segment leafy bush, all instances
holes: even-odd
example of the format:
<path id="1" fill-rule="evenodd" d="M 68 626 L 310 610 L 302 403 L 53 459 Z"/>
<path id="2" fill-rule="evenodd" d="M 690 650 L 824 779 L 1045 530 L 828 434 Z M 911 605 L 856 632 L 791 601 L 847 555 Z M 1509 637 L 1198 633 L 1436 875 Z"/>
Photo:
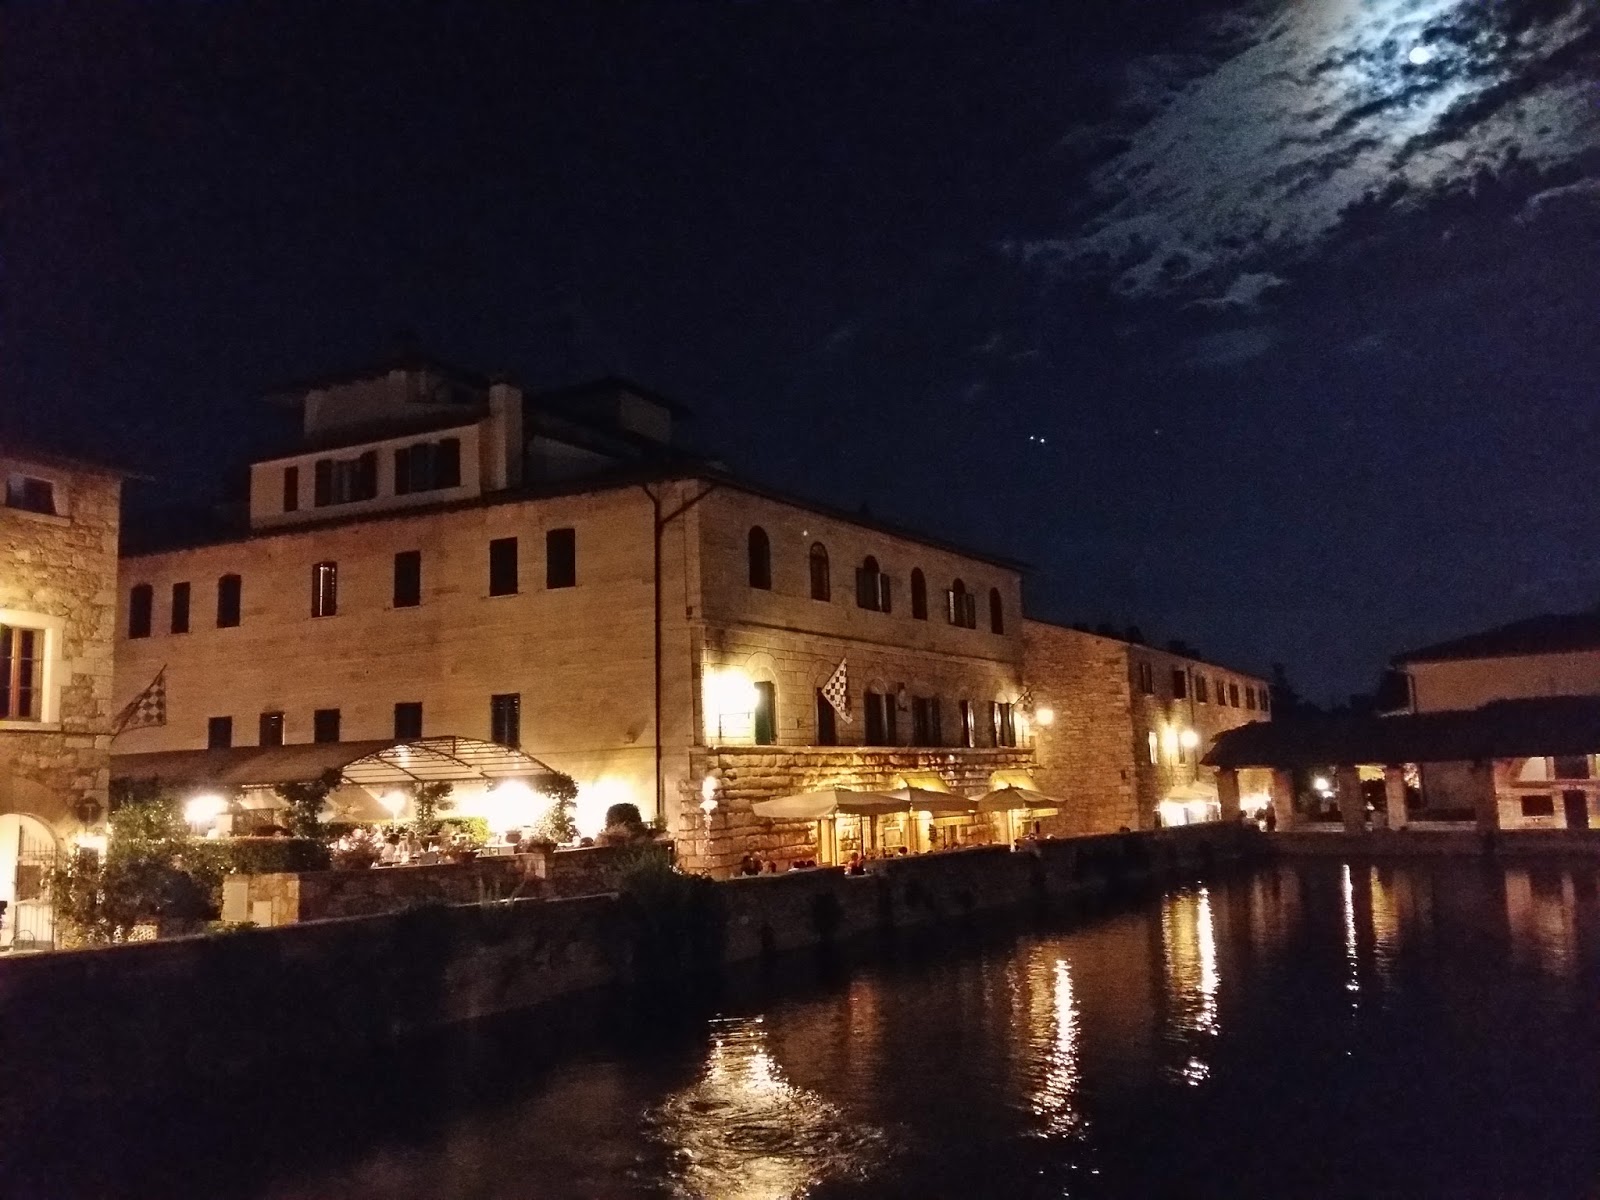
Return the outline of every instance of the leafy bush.
<path id="1" fill-rule="evenodd" d="M 605 826 L 598 840 L 603 845 L 624 845 L 649 839 L 652 835 L 650 828 L 645 824 L 637 806 L 632 803 L 625 802 L 611 805 L 606 812 Z"/>
<path id="2" fill-rule="evenodd" d="M 490 831 L 487 819 L 480 816 L 454 816 L 438 820 L 438 833 L 444 837 L 452 837 L 458 833 L 463 834 L 472 846 L 477 847 L 489 842 Z"/>
<path id="3" fill-rule="evenodd" d="M 327 796 L 340 785 L 341 775 L 337 770 L 330 769 L 316 780 L 277 784 L 273 790 L 286 804 L 284 824 L 294 836 L 306 838 L 320 838 L 325 836 L 322 815 Z"/>
<path id="4" fill-rule="evenodd" d="M 341 837 L 331 846 L 332 864 L 335 868 L 343 870 L 368 869 L 380 860 L 382 847 L 380 837 L 371 829 L 363 827 Z"/>
<path id="5" fill-rule="evenodd" d="M 447 782 L 413 784 L 410 788 L 415 812 L 414 825 L 419 835 L 425 838 L 437 836 L 441 830 L 440 812 L 453 808 L 453 802 L 450 798 L 453 786 Z"/>

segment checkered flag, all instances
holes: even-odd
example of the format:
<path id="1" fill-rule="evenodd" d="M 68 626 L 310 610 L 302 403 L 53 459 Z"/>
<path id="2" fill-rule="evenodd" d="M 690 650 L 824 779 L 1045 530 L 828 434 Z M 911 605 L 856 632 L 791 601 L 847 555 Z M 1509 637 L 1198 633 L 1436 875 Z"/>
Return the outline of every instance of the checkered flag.
<path id="1" fill-rule="evenodd" d="M 128 730 L 166 725 L 166 700 L 165 665 L 151 683 L 122 709 L 113 723 L 112 737 Z"/>
<path id="2" fill-rule="evenodd" d="M 1025 713 L 1030 713 L 1034 711 L 1035 705 L 1035 698 L 1031 686 L 1024 685 L 1016 701 L 1016 708 Z"/>
<path id="3" fill-rule="evenodd" d="M 823 696 L 844 722 L 849 723 L 850 719 L 847 665 L 847 659 L 842 659 L 835 671 L 821 690 Z"/>

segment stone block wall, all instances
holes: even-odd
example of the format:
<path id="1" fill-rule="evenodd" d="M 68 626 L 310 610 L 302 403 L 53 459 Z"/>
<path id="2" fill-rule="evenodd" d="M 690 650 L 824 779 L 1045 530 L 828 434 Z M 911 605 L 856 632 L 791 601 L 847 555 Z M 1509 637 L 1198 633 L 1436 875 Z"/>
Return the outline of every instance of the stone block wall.
<path id="1" fill-rule="evenodd" d="M 725 876 L 731 874 L 744 854 L 752 853 L 786 868 L 790 860 L 818 858 L 815 823 L 772 821 L 757 817 L 750 808 L 753 801 L 832 787 L 884 791 L 903 785 L 907 775 L 936 775 L 954 792 L 970 796 L 989 790 L 996 771 L 1028 771 L 1034 767 L 1033 751 L 1025 748 L 956 749 L 952 748 L 775 747 L 723 747 L 696 752 L 691 771 L 696 778 L 711 775 L 718 781 L 717 806 L 708 821 L 699 809 L 699 793 L 682 795 L 681 832 L 676 843 L 680 862 L 686 870 Z M 953 822 L 966 830 L 965 841 L 991 841 L 995 826 L 989 817 Z M 854 847 L 848 841 L 840 848 L 846 856 Z M 893 822 L 879 822 L 886 832 Z"/>
<path id="2" fill-rule="evenodd" d="M 223 883 L 222 920 L 267 926 L 393 912 L 427 904 L 461 904 L 543 896 L 548 868 L 548 852 L 476 859 L 467 863 L 225 876 Z"/>
<path id="3" fill-rule="evenodd" d="M 117 557 L 121 481 L 112 474 L 8 457 L 0 447 L 0 476 L 13 470 L 49 480 L 54 485 L 58 516 L 0 507 L 0 623 L 47 630 L 44 722 L 0 721 L 0 812 L 27 813 L 40 818 L 61 837 L 80 827 L 80 813 L 104 810 L 108 789 Z"/>

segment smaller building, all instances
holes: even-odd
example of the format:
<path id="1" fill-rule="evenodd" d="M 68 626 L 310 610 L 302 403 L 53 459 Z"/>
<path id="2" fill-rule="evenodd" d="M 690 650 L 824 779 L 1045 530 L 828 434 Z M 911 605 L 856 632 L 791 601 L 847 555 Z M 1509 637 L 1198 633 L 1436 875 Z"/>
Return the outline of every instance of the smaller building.
<path id="1" fill-rule="evenodd" d="M 44 873 L 63 843 L 101 821 L 107 800 L 113 715 L 111 705 L 121 478 L 114 470 L 53 454 L 0 434 L 0 746 L 0 899 L 6 906 L 0 922 L 0 950 L 52 943 L 52 927 L 43 889 Z"/>
<path id="2" fill-rule="evenodd" d="M 1081 629 L 1027 619 L 1023 624 L 1025 678 L 1035 706 L 1035 778 L 1040 791 L 1069 801 L 1059 816 L 1047 820 L 1044 831 L 1065 836 L 1150 828 L 1218 818 L 1222 804 L 1214 771 L 1202 761 L 1207 747 L 1222 732 L 1270 719 L 1270 688 L 1265 680 L 1185 654 Z M 1267 804 L 1269 784 L 1266 772 L 1252 772 L 1241 780 L 1243 805 L 1254 810 Z"/>
<path id="3" fill-rule="evenodd" d="M 1402 653 L 1394 658 L 1394 666 L 1408 679 L 1408 709 L 1417 713 L 1476 709 L 1495 701 L 1551 696 L 1600 695 L 1600 610 L 1561 614 L 1543 614 Z"/>
<path id="4" fill-rule="evenodd" d="M 1221 736 L 1204 761 L 1224 778 L 1244 770 L 1270 770 L 1277 827 L 1285 830 L 1329 815 L 1351 832 L 1362 832 L 1372 823 L 1398 829 L 1431 816 L 1473 823 L 1481 830 L 1579 829 L 1600 825 L 1600 696 L 1554 696 L 1495 701 L 1474 709 L 1383 716 L 1361 715 L 1325 716 L 1236 729 Z"/>

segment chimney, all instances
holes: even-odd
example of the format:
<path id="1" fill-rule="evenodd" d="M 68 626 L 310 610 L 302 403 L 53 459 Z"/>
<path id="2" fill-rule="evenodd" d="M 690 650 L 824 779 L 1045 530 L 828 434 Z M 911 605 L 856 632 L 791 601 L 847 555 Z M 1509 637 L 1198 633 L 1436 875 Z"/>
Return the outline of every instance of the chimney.
<path id="1" fill-rule="evenodd" d="M 485 422 L 482 448 L 485 492 L 520 487 L 523 481 L 524 446 L 523 441 L 523 399 L 521 390 L 509 382 L 497 381 L 491 384 L 489 391 L 489 416 Z"/>

